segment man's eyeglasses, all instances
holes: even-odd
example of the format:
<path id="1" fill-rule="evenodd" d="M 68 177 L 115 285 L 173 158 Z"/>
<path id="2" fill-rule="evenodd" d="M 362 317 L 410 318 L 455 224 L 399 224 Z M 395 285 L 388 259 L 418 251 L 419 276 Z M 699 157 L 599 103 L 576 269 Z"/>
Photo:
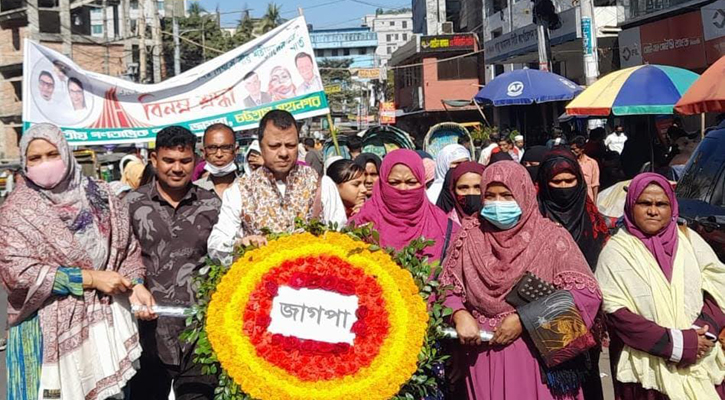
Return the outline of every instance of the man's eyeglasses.
<path id="1" fill-rule="evenodd" d="M 204 151 L 209 154 L 214 154 L 218 152 L 220 150 L 224 153 L 231 153 L 235 150 L 235 145 L 231 144 L 227 145 L 223 145 L 219 146 L 215 145 L 206 146 L 204 147 Z"/>

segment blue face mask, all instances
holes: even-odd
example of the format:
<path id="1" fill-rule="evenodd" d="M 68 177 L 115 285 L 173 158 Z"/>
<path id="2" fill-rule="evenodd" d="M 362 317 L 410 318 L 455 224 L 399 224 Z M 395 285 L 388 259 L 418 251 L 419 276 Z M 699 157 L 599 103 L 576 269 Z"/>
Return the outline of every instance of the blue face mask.
<path id="1" fill-rule="evenodd" d="M 481 215 L 492 224 L 502 230 L 507 230 L 515 226 L 518 222 L 521 216 L 522 212 L 516 201 L 485 201 L 484 205 L 481 211 Z"/>

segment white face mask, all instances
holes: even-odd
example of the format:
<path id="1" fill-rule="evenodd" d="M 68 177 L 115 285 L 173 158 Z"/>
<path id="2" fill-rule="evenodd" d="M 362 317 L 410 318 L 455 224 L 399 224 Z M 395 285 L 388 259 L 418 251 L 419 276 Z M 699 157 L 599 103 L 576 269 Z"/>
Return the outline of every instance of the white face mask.
<path id="1" fill-rule="evenodd" d="M 205 170 L 209 172 L 213 176 L 218 177 L 227 175 L 237 171 L 237 166 L 234 161 L 233 161 L 223 167 L 218 167 L 208 162 L 207 162 L 205 166 Z"/>

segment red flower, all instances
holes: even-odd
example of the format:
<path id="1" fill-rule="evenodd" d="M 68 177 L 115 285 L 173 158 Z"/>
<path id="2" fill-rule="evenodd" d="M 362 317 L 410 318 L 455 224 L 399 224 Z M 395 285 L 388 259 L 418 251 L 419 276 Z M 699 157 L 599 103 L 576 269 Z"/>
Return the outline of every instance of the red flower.
<path id="1" fill-rule="evenodd" d="M 270 296 L 274 297 L 278 294 L 278 290 L 279 286 L 273 281 L 270 280 L 265 282 L 265 288 L 269 294 Z"/>
<path id="2" fill-rule="evenodd" d="M 357 308 L 356 315 L 357 319 L 360 320 L 364 319 L 368 314 L 369 310 L 366 306 L 363 305 Z"/>

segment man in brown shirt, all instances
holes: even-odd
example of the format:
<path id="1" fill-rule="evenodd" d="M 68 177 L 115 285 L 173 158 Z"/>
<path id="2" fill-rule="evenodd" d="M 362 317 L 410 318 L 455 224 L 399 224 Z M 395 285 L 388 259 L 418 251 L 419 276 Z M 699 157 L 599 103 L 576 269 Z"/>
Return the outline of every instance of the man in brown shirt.
<path id="1" fill-rule="evenodd" d="M 157 134 L 156 151 L 151 154 L 151 160 L 156 172 L 156 179 L 126 197 L 130 207 L 132 227 L 142 249 L 142 258 L 147 271 L 146 284 L 158 305 L 189 307 L 195 302 L 195 296 L 192 280 L 197 271 L 204 266 L 207 252 L 207 238 L 217 220 L 221 201 L 213 191 L 205 190 L 191 183 L 195 160 L 194 149 L 197 138 L 184 127 L 172 126 L 163 129 Z M 179 337 L 185 328 L 184 318 L 159 317 L 156 321 L 140 322 L 140 338 L 143 349 L 140 370 L 131 382 L 131 395 L 134 400 L 167 400 L 172 386 L 177 400 L 212 399 L 216 383 L 215 377 L 202 375 L 200 367 L 193 363 L 193 346 L 180 341 Z"/>

